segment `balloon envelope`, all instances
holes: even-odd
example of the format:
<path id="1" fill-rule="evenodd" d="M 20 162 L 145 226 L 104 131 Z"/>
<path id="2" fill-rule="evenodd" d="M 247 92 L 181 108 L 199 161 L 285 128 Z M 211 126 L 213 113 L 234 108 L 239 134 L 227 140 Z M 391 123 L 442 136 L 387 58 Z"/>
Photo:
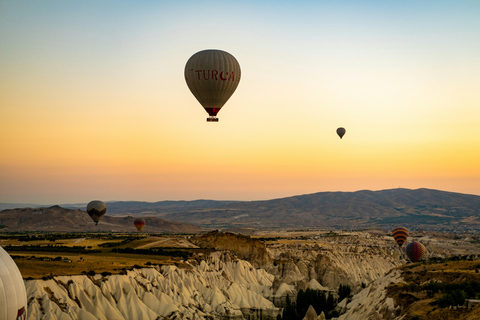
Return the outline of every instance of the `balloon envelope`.
<path id="1" fill-rule="evenodd" d="M 96 226 L 100 220 L 106 212 L 107 208 L 104 202 L 98 200 L 94 200 L 94 201 L 89 202 L 87 206 L 87 212 L 92 219 L 95 223 Z"/>
<path id="2" fill-rule="evenodd" d="M 27 319 L 27 295 L 23 278 L 16 264 L 7 252 L 0 246 L 0 319 Z"/>
<path id="3" fill-rule="evenodd" d="M 144 219 L 142 218 L 137 218 L 136 220 L 135 218 L 134 224 L 138 231 L 140 232 L 144 227 L 146 223 Z"/>
<path id="4" fill-rule="evenodd" d="M 411 261 L 416 262 L 420 260 L 421 260 L 424 255 L 426 250 L 423 244 L 422 244 L 418 242 L 410 242 L 406 247 L 406 252 L 407 256 Z"/>
<path id="5" fill-rule="evenodd" d="M 400 247 L 401 247 L 406 240 L 409 234 L 407 229 L 403 227 L 397 227 L 392 231 L 392 235 L 395 240 Z"/>
<path id="6" fill-rule="evenodd" d="M 345 128 L 341 127 L 338 127 L 336 131 L 340 138 L 342 138 L 346 132 Z"/>
<path id="7" fill-rule="evenodd" d="M 206 121 L 219 121 L 216 116 L 219 111 L 235 91 L 239 83 L 241 75 L 240 65 L 233 55 L 221 50 L 208 49 L 198 52 L 188 59 L 186 64 L 184 73 L 186 82 L 193 95 L 194 95 L 210 116 Z"/>

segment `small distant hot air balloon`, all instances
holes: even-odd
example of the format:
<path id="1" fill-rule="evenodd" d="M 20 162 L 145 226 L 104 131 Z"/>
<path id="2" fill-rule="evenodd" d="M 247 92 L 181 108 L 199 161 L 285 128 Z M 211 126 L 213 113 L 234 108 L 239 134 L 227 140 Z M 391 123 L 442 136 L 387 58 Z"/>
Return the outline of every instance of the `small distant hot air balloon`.
<path id="1" fill-rule="evenodd" d="M 218 122 L 217 114 L 235 91 L 239 83 L 241 75 L 240 65 L 233 55 L 224 51 L 210 49 L 201 51 L 196 53 L 187 61 L 184 72 L 186 83 L 193 94 L 209 115 L 206 121 L 213 121 Z"/>
<path id="2" fill-rule="evenodd" d="M 94 200 L 94 201 L 89 202 L 87 206 L 87 212 L 92 219 L 95 223 L 96 226 L 100 220 L 106 212 L 107 208 L 104 202 L 98 200 Z"/>
<path id="3" fill-rule="evenodd" d="M 6 251 L 0 246 L 0 319 L 27 319 L 27 297 L 26 290 L 23 278 L 17 266 L 14 261 Z"/>
<path id="4" fill-rule="evenodd" d="M 407 256 L 411 261 L 416 262 L 420 260 L 421 260 L 424 255 L 426 250 L 423 244 L 422 244 L 418 242 L 410 242 L 406 247 L 406 252 Z"/>
<path id="5" fill-rule="evenodd" d="M 395 240 L 399 246 L 400 248 L 406 240 L 409 234 L 407 229 L 403 227 L 397 227 L 392 231 L 392 235 Z"/>
<path id="6" fill-rule="evenodd" d="M 345 128 L 341 127 L 340 127 L 338 128 L 337 128 L 336 132 L 339 136 L 342 140 L 342 138 L 346 132 Z"/>
<path id="7" fill-rule="evenodd" d="M 137 218 L 136 220 L 135 218 L 134 224 L 138 231 L 140 232 L 144 227 L 146 223 L 144 219 L 142 218 Z"/>

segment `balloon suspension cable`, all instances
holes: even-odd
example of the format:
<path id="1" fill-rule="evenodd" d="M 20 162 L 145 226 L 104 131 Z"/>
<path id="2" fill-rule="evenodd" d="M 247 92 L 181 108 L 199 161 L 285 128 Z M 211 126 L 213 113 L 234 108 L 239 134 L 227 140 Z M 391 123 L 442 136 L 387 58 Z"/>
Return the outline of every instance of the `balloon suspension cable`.
<path id="1" fill-rule="evenodd" d="M 206 119 L 207 121 L 208 122 L 218 122 L 218 118 L 214 116 L 210 116 Z"/>

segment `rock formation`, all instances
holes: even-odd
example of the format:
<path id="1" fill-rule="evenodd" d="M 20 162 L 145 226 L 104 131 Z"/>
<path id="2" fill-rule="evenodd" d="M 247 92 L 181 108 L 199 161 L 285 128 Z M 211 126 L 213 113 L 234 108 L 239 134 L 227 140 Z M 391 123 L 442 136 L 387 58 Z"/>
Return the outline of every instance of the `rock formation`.
<path id="1" fill-rule="evenodd" d="M 367 233 L 352 233 L 342 236 L 286 242 L 277 242 L 267 245 L 249 237 L 228 233 L 212 232 L 192 240 L 196 245 L 217 250 L 209 255 L 202 255 L 183 263 L 181 268 L 169 265 L 130 270 L 126 274 L 105 276 L 100 275 L 56 276 L 49 280 L 27 280 L 26 284 L 29 303 L 28 319 L 74 320 L 79 319 L 247 319 L 275 319 L 282 311 L 287 295 L 294 300 L 298 291 L 308 289 L 323 290 L 335 295 L 340 284 L 351 286 L 353 293 L 361 292 L 347 305 L 346 299 L 339 304 L 339 310 L 347 312 L 351 316 L 340 319 L 371 319 L 364 315 L 379 314 L 383 316 L 397 312 L 392 301 L 381 295 L 387 284 L 397 280 L 396 273 L 391 272 L 386 280 L 382 277 L 394 267 L 404 263 L 392 238 L 370 239 Z M 375 310 L 370 309 L 363 311 L 365 303 L 358 300 L 364 295 L 369 307 L 378 306 Z M 353 318 L 357 313 L 365 316 Z"/>
<path id="2" fill-rule="evenodd" d="M 326 320 L 326 317 L 324 312 L 322 311 L 320 315 L 317 316 L 317 314 L 313 306 L 311 305 L 310 305 L 303 320 Z"/>
<path id="3" fill-rule="evenodd" d="M 401 306 L 395 306 L 394 300 L 386 295 L 387 290 L 385 289 L 390 285 L 402 281 L 401 274 L 399 270 L 394 269 L 386 275 L 379 278 L 370 285 L 353 297 L 351 302 L 346 307 L 347 311 L 337 319 L 340 320 L 362 320 L 366 319 L 379 320 L 394 320 L 401 315 Z"/>
<path id="4" fill-rule="evenodd" d="M 314 308 L 310 305 L 303 320 L 317 320 L 317 314 Z"/>
<path id="5" fill-rule="evenodd" d="M 336 292 L 340 284 L 352 287 L 354 293 L 360 291 L 362 287 L 381 277 L 393 268 L 404 263 L 394 245 L 390 239 L 378 240 L 369 239 L 369 235 L 362 233 L 352 233 L 348 238 L 332 240 L 321 244 L 312 242 L 308 243 L 274 244 L 266 246 L 275 263 L 261 266 L 276 277 L 273 285 L 276 305 L 282 306 L 287 293 L 291 299 L 298 290 L 314 289 L 330 292 Z"/>
<path id="6" fill-rule="evenodd" d="M 273 305 L 268 299 L 272 294 L 271 287 L 274 277 L 261 269 L 255 269 L 248 261 L 233 259 L 227 253 L 215 252 L 197 265 L 187 269 L 182 269 L 172 266 L 136 269 L 129 271 L 124 275 L 96 276 L 60 276 L 47 280 L 27 280 L 26 285 L 29 302 L 28 311 L 28 319 L 40 319 L 47 315 L 50 320 L 102 319 L 107 320 L 150 319 L 244 319 L 244 314 L 250 319 L 275 319 L 281 310 Z"/>
<path id="7" fill-rule="evenodd" d="M 227 232 L 220 232 L 216 230 L 207 233 L 203 235 L 192 238 L 191 241 L 202 248 L 211 248 L 217 250 L 228 250 L 233 252 L 241 259 L 247 260 L 256 267 L 272 263 L 272 261 L 264 243 L 260 241 L 244 235 Z"/>

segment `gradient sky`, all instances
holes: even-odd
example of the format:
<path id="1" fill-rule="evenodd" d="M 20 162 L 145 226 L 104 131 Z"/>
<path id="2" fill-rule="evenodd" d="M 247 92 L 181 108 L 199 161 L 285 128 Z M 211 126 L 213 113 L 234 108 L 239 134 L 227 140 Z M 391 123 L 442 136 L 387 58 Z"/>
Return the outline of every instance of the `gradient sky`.
<path id="1" fill-rule="evenodd" d="M 376 1 L 126 1 L 0 0 L 0 202 L 14 202 L 52 204 L 87 202 L 94 199 L 150 201 L 208 199 L 248 200 L 269 199 L 323 191 L 377 190 L 395 188 L 428 188 L 480 195 L 480 0 L 441 1 Z M 242 78 L 236 91 L 218 115 L 219 123 L 206 123 L 207 114 L 188 89 L 184 79 L 184 65 L 191 55 L 203 49 L 223 49 L 236 57 L 242 69 Z M 340 125 L 348 131 L 341 141 L 335 132 Z"/>

